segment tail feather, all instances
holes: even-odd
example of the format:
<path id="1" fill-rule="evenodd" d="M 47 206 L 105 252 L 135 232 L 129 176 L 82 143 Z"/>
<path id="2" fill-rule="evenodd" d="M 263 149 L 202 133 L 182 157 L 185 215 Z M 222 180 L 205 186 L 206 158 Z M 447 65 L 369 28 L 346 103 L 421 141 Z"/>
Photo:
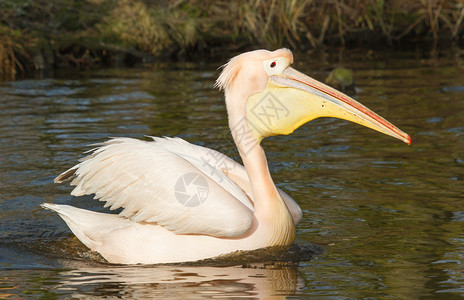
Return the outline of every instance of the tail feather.
<path id="1" fill-rule="evenodd" d="M 95 212 L 78 208 L 67 205 L 60 205 L 48 203 L 44 203 L 40 205 L 46 209 L 53 211 L 59 214 L 79 240 L 89 248 L 92 250 L 96 250 L 103 240 L 105 235 L 109 234 L 112 230 L 127 226 L 131 221 L 120 217 L 118 215 Z"/>
<path id="2" fill-rule="evenodd" d="M 61 183 L 67 181 L 71 179 L 75 176 L 75 173 L 79 167 L 75 166 L 71 168 L 57 176 L 54 180 L 54 183 Z M 49 209 L 51 209 L 50 207 Z"/>

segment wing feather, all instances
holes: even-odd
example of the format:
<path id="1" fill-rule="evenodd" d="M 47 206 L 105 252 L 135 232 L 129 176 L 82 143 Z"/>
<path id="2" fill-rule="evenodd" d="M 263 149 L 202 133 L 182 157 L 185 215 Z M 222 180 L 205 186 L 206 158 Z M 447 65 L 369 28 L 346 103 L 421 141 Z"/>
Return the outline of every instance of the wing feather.
<path id="1" fill-rule="evenodd" d="M 250 181 L 244 166 L 238 163 L 221 153 L 214 150 L 199 146 L 193 145 L 179 138 L 153 138 L 158 141 L 166 143 L 166 147 L 171 147 L 175 146 L 178 151 L 183 150 L 183 152 L 179 155 L 194 155 L 197 161 L 208 161 L 214 168 L 214 170 L 220 170 L 222 175 L 224 175 L 234 183 L 231 187 L 236 188 L 240 187 L 240 188 L 247 196 L 247 200 L 253 198 L 251 188 Z M 279 192 L 294 220 L 295 225 L 299 224 L 302 218 L 302 213 L 301 209 L 295 200 L 292 199 L 289 195 L 279 188 L 276 188 Z M 253 210 L 253 205 L 248 201 L 244 201 L 243 204 Z M 190 151 L 191 147 L 195 147 L 195 151 Z M 238 199 L 244 199 L 239 197 L 238 197 Z"/>
<path id="2" fill-rule="evenodd" d="M 138 222 L 146 222 L 157 223 L 179 234 L 202 234 L 223 237 L 235 237 L 246 233 L 250 228 L 253 218 L 253 206 L 243 191 L 218 168 L 217 161 L 207 161 L 204 155 L 212 150 L 190 144 L 178 138 L 154 138 L 153 143 L 129 138 L 115 138 L 100 144 L 75 166 L 58 176 L 54 182 L 61 182 L 72 178 L 71 185 L 75 186 L 72 195 L 96 194 L 94 198 L 106 202 L 104 206 L 113 209 L 123 208 L 120 215 Z M 182 203 L 184 197 L 197 200 L 196 205 L 186 205 Z M 199 180 L 182 187 L 182 180 L 193 177 Z M 223 159 L 230 159 L 221 154 Z M 179 189 L 188 188 L 185 191 Z"/>

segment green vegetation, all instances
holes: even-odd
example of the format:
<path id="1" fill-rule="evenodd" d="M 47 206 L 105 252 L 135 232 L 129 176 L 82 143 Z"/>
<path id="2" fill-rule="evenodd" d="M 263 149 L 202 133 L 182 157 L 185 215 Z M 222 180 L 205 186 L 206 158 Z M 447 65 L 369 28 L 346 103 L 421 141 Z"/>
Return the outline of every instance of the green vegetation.
<path id="1" fill-rule="evenodd" d="M 464 2 L 460 0 L 413 0 L 409 1 L 395 0 L 290 0 L 286 1 L 268 0 L 233 1 L 193 0 L 54 0 L 0 0 L 0 76 L 11 78 L 19 71 L 70 66 L 81 67 L 115 63 L 141 61 L 160 56 L 172 57 L 199 53 L 260 47 L 272 49 L 283 46 L 298 49 L 316 48 L 326 45 L 344 45 L 358 43 L 381 42 L 388 45 L 406 40 L 439 42 L 445 40 L 462 40 L 464 25 Z"/>
<path id="2" fill-rule="evenodd" d="M 345 68 L 339 67 L 331 71 L 327 78 L 326 78 L 325 82 L 331 86 L 343 91 L 349 91 L 354 90 L 354 83 L 353 72 L 350 70 Z"/>

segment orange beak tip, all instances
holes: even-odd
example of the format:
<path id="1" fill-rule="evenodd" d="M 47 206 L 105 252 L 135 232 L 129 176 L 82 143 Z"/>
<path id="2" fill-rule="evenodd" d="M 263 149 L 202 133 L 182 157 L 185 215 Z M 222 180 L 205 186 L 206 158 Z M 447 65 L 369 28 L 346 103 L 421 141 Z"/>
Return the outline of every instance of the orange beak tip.
<path id="1" fill-rule="evenodd" d="M 407 137 L 408 141 L 407 144 L 410 145 L 411 145 L 411 138 L 407 133 Z"/>

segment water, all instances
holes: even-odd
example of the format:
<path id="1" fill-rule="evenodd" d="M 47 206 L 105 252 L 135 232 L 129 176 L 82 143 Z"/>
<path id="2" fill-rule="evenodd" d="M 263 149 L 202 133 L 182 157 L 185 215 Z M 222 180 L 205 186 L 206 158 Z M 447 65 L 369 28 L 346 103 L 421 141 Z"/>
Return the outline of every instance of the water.
<path id="1" fill-rule="evenodd" d="M 413 142 L 411 146 L 357 125 L 334 119 L 320 119 L 307 124 L 289 136 L 273 137 L 263 141 L 275 182 L 298 201 L 304 212 L 303 220 L 297 229 L 297 244 L 302 245 L 318 244 L 326 250 L 312 259 L 297 257 L 297 262 L 280 261 L 271 254 L 265 261 L 208 263 L 201 265 L 147 266 L 121 266 L 108 264 L 77 241 L 57 215 L 39 208 L 41 202 L 63 203 L 104 212 L 101 203 L 88 197 L 72 198 L 69 185 L 53 185 L 53 177 L 74 164 L 90 144 L 116 136 L 143 138 L 147 135 L 160 136 L 179 136 L 191 142 L 218 149 L 238 160 L 237 152 L 230 140 L 222 94 L 210 88 L 218 73 L 215 68 L 223 62 L 158 64 L 144 68 L 67 72 L 44 78 L 37 77 L 0 84 L 0 297 L 67 298 L 112 297 L 127 298 L 184 297 L 199 298 L 289 296 L 339 299 L 348 298 L 388 299 L 393 298 L 457 298 L 464 295 L 464 186 L 464 79 L 463 75 L 464 57 L 462 51 L 383 53 L 360 50 L 346 53 L 296 55 L 296 68 L 319 79 L 324 79 L 332 67 L 340 65 L 353 69 L 357 88 L 356 98 L 410 134 Z"/>

